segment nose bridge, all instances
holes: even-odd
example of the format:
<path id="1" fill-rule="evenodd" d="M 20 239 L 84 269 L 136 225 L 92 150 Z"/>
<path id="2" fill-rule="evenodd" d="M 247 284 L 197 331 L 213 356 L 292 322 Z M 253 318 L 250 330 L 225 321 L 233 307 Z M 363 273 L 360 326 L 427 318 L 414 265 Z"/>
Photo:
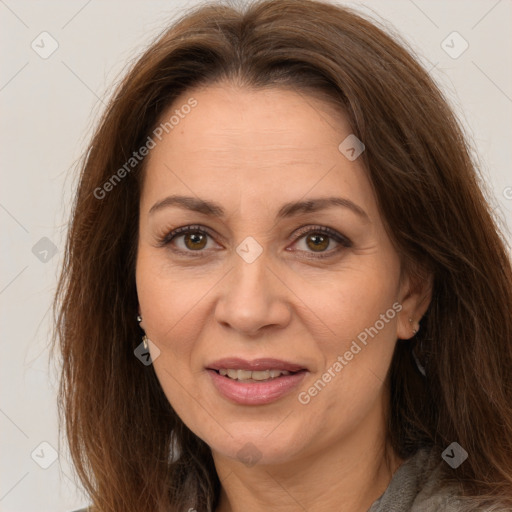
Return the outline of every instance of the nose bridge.
<path id="1" fill-rule="evenodd" d="M 233 263 L 234 267 L 224 285 L 216 309 L 216 317 L 218 322 L 242 332 L 253 334 L 265 326 L 276 325 L 283 327 L 289 320 L 290 311 L 282 285 L 270 269 L 271 259 L 269 252 L 252 237 L 247 237 L 236 247 L 236 251 L 233 255 Z"/>

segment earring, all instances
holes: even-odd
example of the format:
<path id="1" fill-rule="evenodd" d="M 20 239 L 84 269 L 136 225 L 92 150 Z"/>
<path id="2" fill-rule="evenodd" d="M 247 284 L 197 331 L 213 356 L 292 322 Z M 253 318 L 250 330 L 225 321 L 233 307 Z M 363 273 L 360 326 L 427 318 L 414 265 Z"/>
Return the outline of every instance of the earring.
<path id="1" fill-rule="evenodd" d="M 420 373 L 425 377 L 426 377 L 426 370 L 424 365 L 422 365 L 418 357 L 413 349 L 411 352 L 415 363 Z M 422 342 L 420 342 L 420 351 L 422 347 Z"/>
<path id="2" fill-rule="evenodd" d="M 416 335 L 419 329 L 419 325 L 418 323 L 417 328 L 412 326 L 413 319 L 411 318 L 409 318 L 409 323 L 411 323 L 411 324 L 413 335 Z"/>
<path id="3" fill-rule="evenodd" d="M 148 350 L 148 338 L 145 333 L 142 339 L 144 348 L 144 349 Z M 139 315 L 137 315 L 137 321 L 138 321 L 140 325 L 141 320 L 142 322 L 142 317 Z"/>
<path id="4" fill-rule="evenodd" d="M 421 374 L 425 377 L 426 377 L 426 370 L 424 365 L 422 365 L 418 357 L 415 352 L 414 347 L 411 351 L 415 364 Z M 420 328 L 419 323 L 415 326 L 417 327 L 412 327 L 413 318 L 409 318 L 409 323 L 411 324 L 413 335 L 416 335 Z M 424 342 L 420 341 L 420 351 L 421 353 L 423 343 Z"/>

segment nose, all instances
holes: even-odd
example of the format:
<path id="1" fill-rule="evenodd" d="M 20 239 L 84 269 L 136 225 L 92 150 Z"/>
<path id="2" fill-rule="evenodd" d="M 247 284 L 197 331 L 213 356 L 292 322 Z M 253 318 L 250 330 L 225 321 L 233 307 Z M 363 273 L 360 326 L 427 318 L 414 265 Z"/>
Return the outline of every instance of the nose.
<path id="1" fill-rule="evenodd" d="M 264 252 L 254 261 L 249 263 L 237 254 L 233 254 L 234 267 L 220 285 L 219 295 L 215 310 L 215 318 L 223 327 L 232 329 L 247 336 L 254 337 L 273 328 L 278 329 L 285 328 L 291 321 L 291 309 L 290 298 L 293 294 L 283 281 L 277 268 L 272 268 Z"/>

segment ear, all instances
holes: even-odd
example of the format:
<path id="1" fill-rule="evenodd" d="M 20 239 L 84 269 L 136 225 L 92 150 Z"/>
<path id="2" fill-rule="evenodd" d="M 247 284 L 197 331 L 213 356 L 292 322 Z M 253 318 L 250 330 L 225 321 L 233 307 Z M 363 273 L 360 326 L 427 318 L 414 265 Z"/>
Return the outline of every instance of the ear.
<path id="1" fill-rule="evenodd" d="M 397 339 L 410 339 L 420 330 L 420 321 L 427 310 L 432 298 L 433 280 L 433 275 L 430 273 L 415 274 L 412 278 L 410 273 L 405 273 L 401 279 L 399 297 L 399 303 L 403 306 L 399 314 L 397 324 Z"/>

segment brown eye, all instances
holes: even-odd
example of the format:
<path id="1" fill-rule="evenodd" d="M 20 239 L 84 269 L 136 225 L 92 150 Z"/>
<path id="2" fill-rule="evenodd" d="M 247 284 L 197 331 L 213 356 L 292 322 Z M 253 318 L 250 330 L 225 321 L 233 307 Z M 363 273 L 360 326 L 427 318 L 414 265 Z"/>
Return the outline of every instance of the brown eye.
<path id="1" fill-rule="evenodd" d="M 314 233 L 306 237 L 306 243 L 308 247 L 317 252 L 321 252 L 328 248 L 330 242 L 329 237 L 322 234 L 318 234 Z"/>
<path id="2" fill-rule="evenodd" d="M 184 243 L 187 248 L 191 250 L 198 250 L 202 249 L 206 246 L 207 240 L 207 235 L 203 233 L 197 232 L 191 232 L 191 233 L 183 235 L 184 239 Z"/>
<path id="3" fill-rule="evenodd" d="M 308 258 L 325 258 L 335 256 L 345 249 L 352 247 L 352 243 L 349 239 L 332 229 L 324 226 L 307 226 L 298 231 L 295 236 L 295 247 L 293 251 L 297 251 L 304 253 L 304 257 Z"/>
<path id="4" fill-rule="evenodd" d="M 199 256 L 207 253 L 211 247 L 208 247 L 209 242 L 213 242 L 213 238 L 211 234 L 203 228 L 199 226 L 185 226 L 174 230 L 168 234 L 159 241 L 159 246 L 169 246 L 174 250 L 181 253 L 187 253 L 190 255 Z"/>

